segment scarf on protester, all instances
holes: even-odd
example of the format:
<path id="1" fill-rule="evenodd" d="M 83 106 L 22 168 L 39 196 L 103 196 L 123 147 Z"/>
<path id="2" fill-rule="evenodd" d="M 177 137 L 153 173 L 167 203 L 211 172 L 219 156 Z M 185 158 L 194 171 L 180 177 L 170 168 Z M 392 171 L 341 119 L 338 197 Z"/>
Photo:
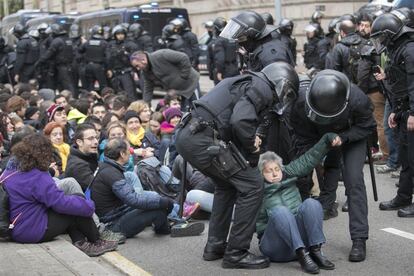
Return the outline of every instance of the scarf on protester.
<path id="1" fill-rule="evenodd" d="M 145 134 L 145 130 L 144 127 L 140 127 L 137 134 L 136 134 L 131 133 L 133 132 L 127 131 L 127 138 L 129 142 L 130 142 L 132 146 L 136 147 L 140 147 Z"/>
<path id="2" fill-rule="evenodd" d="M 64 173 L 67 163 L 68 157 L 70 153 L 70 147 L 67 143 L 63 143 L 59 145 L 55 144 L 52 145 L 58 150 L 58 151 L 62 161 L 62 170 Z"/>

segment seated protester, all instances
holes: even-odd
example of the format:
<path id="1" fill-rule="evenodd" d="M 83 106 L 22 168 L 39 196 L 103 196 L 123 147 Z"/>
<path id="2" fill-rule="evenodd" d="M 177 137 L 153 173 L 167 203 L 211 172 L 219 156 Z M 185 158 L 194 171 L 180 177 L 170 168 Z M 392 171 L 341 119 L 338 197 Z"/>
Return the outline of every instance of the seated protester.
<path id="1" fill-rule="evenodd" d="M 160 128 L 161 124 L 164 120 L 164 117 L 161 112 L 155 112 L 151 115 L 149 123 L 149 128 L 148 130 L 152 132 L 157 138 L 160 142 L 161 137 L 161 133 Z"/>
<path id="2" fill-rule="evenodd" d="M 24 126 L 24 122 L 23 122 L 22 118 L 21 118 L 15 114 L 11 114 L 9 115 L 12 123 L 14 127 L 14 130 L 17 131 L 21 130 Z"/>
<path id="3" fill-rule="evenodd" d="M 166 121 L 165 121 L 161 123 L 161 135 L 162 139 L 165 138 L 171 138 L 174 132 L 176 125 L 180 122 L 182 115 L 182 114 L 181 110 L 176 108 L 171 107 L 164 111 L 164 114 Z"/>
<path id="4" fill-rule="evenodd" d="M 263 175 L 265 182 L 264 199 L 257 218 L 256 229 L 259 240 L 259 247 L 262 253 L 274 262 L 285 262 L 298 259 L 303 270 L 308 273 L 316 274 L 321 269 L 334 269 L 334 264 L 327 259 L 321 252 L 321 247 L 326 241 L 323 231 L 323 212 L 321 204 L 316 200 L 309 198 L 302 202 L 300 193 L 296 185 L 297 179 L 309 174 L 321 161 L 326 155 L 332 146 L 338 146 L 338 136 L 333 133 L 326 133 L 317 144 L 297 159 L 283 167 L 282 159 L 273 152 L 267 152 L 261 155 L 258 166 Z"/>
<path id="5" fill-rule="evenodd" d="M 102 121 L 106 114 L 107 114 L 107 110 L 104 104 L 105 103 L 97 102 L 99 103 L 95 103 L 92 107 L 92 115 L 97 117 L 98 118 Z"/>
<path id="6" fill-rule="evenodd" d="M 7 151 L 10 149 L 9 144 L 10 146 L 10 142 L 14 134 L 15 130 L 11 120 L 8 114 L 4 112 L 0 112 L 0 133 L 2 134 L 4 141 L 3 139 L 4 150 Z"/>
<path id="7" fill-rule="evenodd" d="M 10 217 L 14 225 L 12 232 L 12 240 L 23 243 L 36 243 L 49 241 L 61 234 L 68 233 L 74 245 L 89 256 L 98 256 L 106 252 L 115 250 L 118 242 L 100 240 L 98 231 L 92 217 L 94 210 L 94 202 L 77 195 L 66 195 L 58 189 L 54 181 L 48 172 L 49 165 L 52 159 L 52 146 L 49 140 L 41 134 L 34 134 L 24 138 L 21 142 L 14 146 L 12 153 L 18 164 L 18 168 L 7 168 L 0 178 L 4 181 L 4 186 L 9 196 L 10 210 Z"/>
<path id="8" fill-rule="evenodd" d="M 103 130 L 107 129 L 107 127 L 110 123 L 114 122 L 118 122 L 119 120 L 118 116 L 116 114 L 109 112 L 108 111 L 102 120 L 102 128 Z"/>
<path id="9" fill-rule="evenodd" d="M 91 187 L 91 195 L 96 207 L 96 212 L 102 222 L 107 223 L 110 230 L 114 232 L 119 232 L 128 238 L 132 237 L 144 230 L 148 226 L 154 226 L 154 231 L 158 234 L 170 234 L 170 228 L 168 223 L 167 216 L 173 208 L 173 201 L 168 198 L 162 197 L 154 193 L 142 194 L 136 193 L 132 185 L 126 182 L 124 174 L 124 167 L 130 158 L 130 146 L 126 140 L 122 138 L 114 138 L 109 140 L 105 147 L 104 153 L 105 155 L 104 162 L 100 164 L 98 173 Z"/>
<path id="10" fill-rule="evenodd" d="M 73 140 L 75 132 L 75 131 L 74 127 L 70 124 L 68 122 L 67 115 L 64 107 L 56 104 L 52 104 L 47 110 L 48 123 L 49 122 L 55 122 L 61 125 L 65 130 L 64 137 L 64 141 L 69 144 L 71 144 Z"/>
<path id="11" fill-rule="evenodd" d="M 40 115 L 40 111 L 38 107 L 29 107 L 26 109 L 24 123 L 25 125 L 29 125 L 33 127 L 38 130 L 41 128 L 40 119 L 39 121 Z"/>
<path id="12" fill-rule="evenodd" d="M 180 96 L 175 93 L 177 92 L 173 91 L 168 91 L 168 92 L 164 97 L 162 100 L 161 99 L 157 105 L 156 110 L 156 111 L 163 112 L 167 109 L 171 107 L 177 108 L 181 110 L 181 103 Z"/>
<path id="13" fill-rule="evenodd" d="M 27 104 L 25 100 L 22 97 L 15 95 L 8 99 L 6 109 L 8 113 L 12 114 L 16 114 L 22 119 L 24 119 L 25 111 L 26 113 Z"/>
<path id="14" fill-rule="evenodd" d="M 76 125 L 84 123 L 85 120 L 88 114 L 89 104 L 90 103 L 86 100 L 82 99 L 78 100 L 75 100 L 73 104 L 71 109 L 69 110 L 67 118 L 69 123 L 75 127 L 76 129 Z"/>
<path id="15" fill-rule="evenodd" d="M 131 145 L 134 149 L 134 151 L 141 148 L 147 151 L 152 151 L 155 157 L 159 159 L 159 151 L 160 143 L 157 138 L 151 132 L 144 129 L 141 124 L 141 120 L 136 112 L 129 109 L 125 114 L 124 119 L 126 125 L 127 139 Z M 137 154 L 142 156 L 142 151 L 141 154 L 137 150 Z"/>
<path id="16" fill-rule="evenodd" d="M 56 103 L 56 104 L 64 107 L 65 109 L 68 105 L 69 104 L 67 99 L 63 94 L 59 94 L 54 97 L 54 103 Z"/>
<path id="17" fill-rule="evenodd" d="M 142 126 L 146 129 L 147 129 L 150 120 L 151 114 L 151 110 L 147 103 L 141 100 L 137 101 L 135 101 L 130 104 L 128 108 L 128 110 L 132 110 L 138 113 L 139 117 L 140 117 Z"/>
<path id="18" fill-rule="evenodd" d="M 103 140 L 102 133 L 102 123 L 100 119 L 93 115 L 91 115 L 86 118 L 84 122 L 85 124 L 89 124 L 94 126 L 98 136 L 100 138 L 99 141 L 100 143 L 102 138 Z"/>
<path id="19" fill-rule="evenodd" d="M 74 143 L 70 149 L 70 153 L 69 155 L 65 172 L 65 177 L 74 177 L 81 186 L 84 192 L 92 181 L 94 173 L 98 166 L 98 137 L 94 126 L 87 124 L 80 124 L 77 128 L 73 139 Z"/>
<path id="20" fill-rule="evenodd" d="M 70 153 L 70 145 L 64 142 L 63 137 L 64 129 L 65 128 L 55 122 L 49 122 L 45 127 L 43 131 L 46 137 L 51 141 L 54 148 L 56 149 L 59 156 L 61 160 L 62 165 L 62 169 L 61 173 L 65 171 L 67 163 L 68 158 Z"/>

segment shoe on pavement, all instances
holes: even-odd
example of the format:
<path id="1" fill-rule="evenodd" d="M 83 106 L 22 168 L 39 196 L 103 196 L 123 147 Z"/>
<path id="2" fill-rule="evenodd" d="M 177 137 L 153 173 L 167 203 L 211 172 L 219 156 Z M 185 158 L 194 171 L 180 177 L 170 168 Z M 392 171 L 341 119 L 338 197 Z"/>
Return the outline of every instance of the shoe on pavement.
<path id="1" fill-rule="evenodd" d="M 320 269 L 328 270 L 332 270 L 336 267 L 335 266 L 326 256 L 325 257 L 321 250 L 321 245 L 317 245 L 315 246 L 311 246 L 309 252 L 310 256 L 315 263 L 317 264 Z"/>
<path id="2" fill-rule="evenodd" d="M 366 239 L 356 239 L 352 241 L 354 242 L 353 243 L 349 256 L 349 261 L 352 262 L 360 262 L 365 260 L 366 256 Z"/>
<path id="3" fill-rule="evenodd" d="M 397 213 L 398 217 L 414 217 L 414 204 L 412 204 L 404 208 L 400 209 L 399 209 Z"/>
<path id="4" fill-rule="evenodd" d="M 191 222 L 193 223 L 185 222 L 187 223 L 183 223 L 177 224 L 171 227 L 171 237 L 180 237 L 193 236 L 197 236 L 204 232 L 205 226 L 203 222 Z"/>
<path id="5" fill-rule="evenodd" d="M 225 254 L 224 254 L 222 263 L 222 267 L 228 269 L 261 269 L 269 267 L 270 263 L 269 259 L 264 256 L 259 256 L 251 253 L 247 251 L 237 250 L 226 250 Z"/>
<path id="6" fill-rule="evenodd" d="M 341 212 L 348 212 L 349 208 L 348 204 L 348 200 L 346 200 L 346 201 L 342 206 L 341 210 L 343 211 Z"/>
<path id="7" fill-rule="evenodd" d="M 379 205 L 379 209 L 388 211 L 389 210 L 397 210 L 406 207 L 412 203 L 408 201 L 407 202 L 403 202 L 397 199 L 397 197 L 396 197 L 389 201 L 387 201 L 381 202 Z"/>
<path id="8" fill-rule="evenodd" d="M 299 262 L 303 271 L 310 274 L 318 274 L 320 270 L 319 267 L 314 261 L 311 257 L 309 252 L 307 252 L 305 248 L 300 248 L 296 250 L 296 254 Z"/>
<path id="9" fill-rule="evenodd" d="M 334 218 L 338 216 L 338 212 L 337 208 L 333 208 L 329 209 L 324 209 L 323 212 L 323 220 L 330 220 L 328 219 Z"/>
<path id="10" fill-rule="evenodd" d="M 126 239 L 126 237 L 123 233 L 119 232 L 113 232 L 107 229 L 104 229 L 100 234 L 100 239 L 107 241 L 115 241 L 119 243 L 117 244 L 121 244 L 125 243 Z"/>
<path id="11" fill-rule="evenodd" d="M 87 255 L 90 257 L 96 257 L 101 255 L 107 252 L 113 251 L 117 249 L 118 243 L 117 241 L 105 241 L 100 239 L 93 243 L 89 242 L 85 240 L 78 241 L 74 243 L 75 246 L 82 251 Z"/>
<path id="12" fill-rule="evenodd" d="M 390 173 L 398 170 L 396 168 L 391 167 L 386 164 L 384 165 L 382 165 L 376 166 L 376 172 L 379 174 L 383 174 Z"/>
<path id="13" fill-rule="evenodd" d="M 227 244 L 227 242 L 221 241 L 207 241 L 203 254 L 203 259 L 206 261 L 212 261 L 223 258 Z"/>
<path id="14" fill-rule="evenodd" d="M 390 177 L 393 178 L 400 178 L 400 173 L 401 171 L 400 170 L 396 170 L 396 171 L 391 172 Z"/>

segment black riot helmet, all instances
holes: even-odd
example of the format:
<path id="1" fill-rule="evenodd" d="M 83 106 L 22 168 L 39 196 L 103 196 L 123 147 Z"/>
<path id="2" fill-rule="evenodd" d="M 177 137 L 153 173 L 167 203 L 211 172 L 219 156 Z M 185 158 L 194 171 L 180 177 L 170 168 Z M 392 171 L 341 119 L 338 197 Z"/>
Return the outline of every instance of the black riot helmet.
<path id="1" fill-rule="evenodd" d="M 44 34 L 46 30 L 49 26 L 47 23 L 40 23 L 42 24 L 38 25 L 37 30 L 38 31 L 40 35 Z"/>
<path id="2" fill-rule="evenodd" d="M 261 14 L 261 16 L 265 22 L 266 24 L 270 25 L 274 25 L 274 20 L 272 15 L 268 12 L 265 12 Z"/>
<path id="3" fill-rule="evenodd" d="M 104 26 L 103 29 L 103 38 L 106 40 L 110 40 L 111 38 L 111 31 L 112 31 L 110 26 Z"/>
<path id="4" fill-rule="evenodd" d="M 227 24 L 227 20 L 225 18 L 221 17 L 217 17 L 213 22 L 213 26 L 215 31 L 217 34 L 218 36 L 221 33 Z"/>
<path id="5" fill-rule="evenodd" d="M 285 62 L 275 62 L 268 65 L 261 71 L 272 85 L 277 96 L 279 101 L 276 105 L 277 113 L 282 114 L 285 109 L 290 106 L 297 97 L 298 93 L 299 85 L 299 78 L 294 68 L 289 64 Z"/>
<path id="6" fill-rule="evenodd" d="M 390 45 L 404 34 L 414 32 L 414 29 L 411 28 L 413 20 L 413 12 L 407 9 L 399 9 L 397 10 L 393 10 L 392 12 L 383 14 L 376 18 L 372 25 L 371 34 L 371 40 L 373 44 L 376 49 L 377 53 L 382 53 L 386 47 Z"/>
<path id="7" fill-rule="evenodd" d="M 190 31 L 191 29 L 187 20 L 183 18 L 180 18 L 180 19 L 182 22 L 182 27 L 184 31 Z"/>
<path id="8" fill-rule="evenodd" d="M 312 14 L 311 18 L 311 22 L 314 23 L 320 23 L 320 21 L 324 16 L 324 14 L 320 11 L 316 11 Z"/>
<path id="9" fill-rule="evenodd" d="M 91 29 L 91 37 L 97 39 L 99 39 L 103 37 L 104 32 L 102 26 L 98 25 L 94 25 Z"/>
<path id="10" fill-rule="evenodd" d="M 230 20 L 226 26 L 220 34 L 220 36 L 229 39 L 233 39 L 242 42 L 258 40 L 270 34 L 272 31 L 276 30 L 276 27 L 272 25 L 267 25 L 261 16 L 257 13 L 253 11 L 245 11 L 230 19 Z"/>
<path id="11" fill-rule="evenodd" d="M 129 26 L 129 32 L 131 33 L 132 37 L 137 38 L 139 38 L 142 34 L 144 30 L 141 24 L 138 23 L 134 23 Z"/>
<path id="12" fill-rule="evenodd" d="M 55 23 L 51 25 L 50 25 L 52 36 L 59 36 L 65 34 L 66 34 L 66 32 L 62 27 L 61 25 Z"/>
<path id="13" fill-rule="evenodd" d="M 73 39 L 79 38 L 81 36 L 80 29 L 79 25 L 77 24 L 73 24 L 70 26 L 69 33 L 69 37 Z"/>
<path id="14" fill-rule="evenodd" d="M 173 24 L 168 24 L 164 26 L 162 30 L 162 39 L 178 39 L 179 37 L 177 33 L 176 34 L 176 29 Z"/>
<path id="15" fill-rule="evenodd" d="M 335 18 L 331 20 L 328 25 L 328 31 L 331 35 L 332 34 L 337 32 L 337 26 L 340 21 L 340 18 Z"/>
<path id="16" fill-rule="evenodd" d="M 127 29 L 122 25 L 116 25 L 112 30 L 112 34 L 115 39 L 116 39 L 116 35 L 122 33 L 126 36 L 127 34 Z"/>
<path id="17" fill-rule="evenodd" d="M 183 29 L 184 31 L 184 27 L 183 20 L 180 18 L 176 18 L 172 20 L 168 23 L 171 24 L 175 27 L 177 33 L 182 33 Z"/>
<path id="18" fill-rule="evenodd" d="M 37 40 L 39 40 L 40 36 L 40 35 L 37 29 L 33 29 L 29 31 L 28 34 L 29 36 Z"/>
<path id="19" fill-rule="evenodd" d="M 17 23 L 13 28 L 12 32 L 15 37 L 19 39 L 25 34 L 26 34 L 27 31 L 24 25 L 20 23 Z"/>
<path id="20" fill-rule="evenodd" d="M 344 113 L 348 107 L 351 85 L 349 80 L 346 75 L 338 71 L 328 69 L 320 72 L 313 78 L 306 92 L 306 105 L 305 103 L 306 114 L 309 119 L 315 123 L 323 125 L 330 124 L 336 121 L 340 115 Z"/>
<path id="21" fill-rule="evenodd" d="M 293 32 L 294 24 L 292 20 L 286 18 L 282 18 L 279 24 L 279 29 L 280 33 L 290 36 L 291 36 Z"/>

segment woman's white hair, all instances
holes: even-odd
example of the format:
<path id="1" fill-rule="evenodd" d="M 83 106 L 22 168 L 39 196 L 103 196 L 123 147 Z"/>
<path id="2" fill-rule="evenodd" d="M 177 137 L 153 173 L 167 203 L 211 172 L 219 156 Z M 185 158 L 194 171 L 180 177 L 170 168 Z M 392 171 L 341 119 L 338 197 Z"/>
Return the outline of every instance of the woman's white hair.
<path id="1" fill-rule="evenodd" d="M 275 162 L 279 165 L 280 169 L 283 169 L 283 159 L 275 153 L 271 151 L 268 151 L 260 155 L 259 161 L 258 163 L 258 167 L 261 173 L 262 173 L 265 165 L 269 162 Z"/>

